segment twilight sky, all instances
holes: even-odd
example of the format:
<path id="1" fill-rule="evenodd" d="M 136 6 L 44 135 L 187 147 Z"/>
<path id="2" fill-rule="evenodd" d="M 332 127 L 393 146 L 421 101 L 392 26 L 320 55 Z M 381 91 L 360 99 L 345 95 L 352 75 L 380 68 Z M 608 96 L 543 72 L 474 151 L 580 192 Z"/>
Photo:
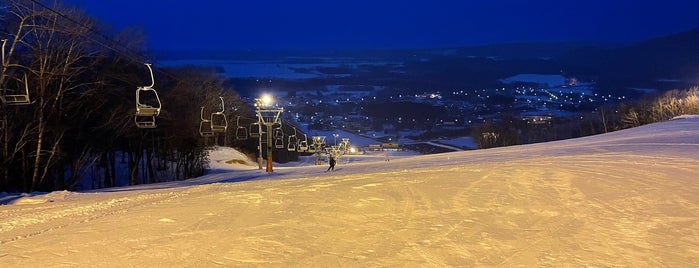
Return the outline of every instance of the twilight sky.
<path id="1" fill-rule="evenodd" d="M 65 2 L 79 6 L 101 21 L 118 29 L 130 26 L 138 26 L 144 29 L 149 49 L 319 49 L 370 48 L 418 48 L 447 47 L 530 41 L 578 41 L 633 42 L 689 30 L 699 26 L 699 1 L 693 0 L 588 0 L 584 1 L 562 0 L 297 0 L 202 0 L 190 1 L 162 0 L 65 0 Z"/>

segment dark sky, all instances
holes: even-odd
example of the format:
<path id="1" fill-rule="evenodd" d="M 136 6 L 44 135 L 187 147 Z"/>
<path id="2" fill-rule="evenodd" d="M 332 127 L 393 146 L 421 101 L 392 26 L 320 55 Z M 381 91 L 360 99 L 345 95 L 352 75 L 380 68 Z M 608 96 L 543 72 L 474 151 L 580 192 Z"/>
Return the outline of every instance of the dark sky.
<path id="1" fill-rule="evenodd" d="M 689 30 L 699 26 L 699 0 L 665 0 L 661 1 L 627 0 L 358 0 L 170 0 L 64 0 L 81 7 L 94 17 L 118 29 L 129 26 L 143 27 L 149 48 L 155 49 L 308 49 L 383 48 L 431 48 L 534 41 L 595 41 L 628 43 Z"/>

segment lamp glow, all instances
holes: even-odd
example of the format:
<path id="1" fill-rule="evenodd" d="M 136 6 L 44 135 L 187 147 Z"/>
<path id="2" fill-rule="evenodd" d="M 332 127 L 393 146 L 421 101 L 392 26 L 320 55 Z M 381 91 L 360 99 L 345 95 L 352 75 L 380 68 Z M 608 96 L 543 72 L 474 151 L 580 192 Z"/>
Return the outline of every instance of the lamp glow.
<path id="1" fill-rule="evenodd" d="M 273 99 L 271 95 L 267 94 L 263 94 L 265 95 L 262 95 L 260 100 L 264 106 L 269 106 L 273 103 Z"/>

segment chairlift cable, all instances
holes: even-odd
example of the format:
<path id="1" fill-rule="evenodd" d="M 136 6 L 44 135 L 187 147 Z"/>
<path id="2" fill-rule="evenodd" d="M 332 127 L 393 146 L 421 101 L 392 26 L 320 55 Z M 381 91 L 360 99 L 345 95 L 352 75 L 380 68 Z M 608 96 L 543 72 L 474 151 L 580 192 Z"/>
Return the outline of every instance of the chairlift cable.
<path id="1" fill-rule="evenodd" d="M 69 16 L 58 11 L 42 3 L 37 0 L 31 0 L 32 2 L 45 9 L 56 14 L 61 17 L 70 22 L 88 30 L 89 32 L 101 37 L 108 41 L 117 45 L 127 50 L 133 50 L 128 47 L 108 36 L 98 32 L 94 28 L 77 21 Z M 84 37 L 93 42 L 118 54 L 123 56 L 132 61 L 140 63 L 149 62 L 147 59 L 148 57 L 144 55 L 133 56 L 122 50 L 113 47 L 105 43 L 95 39 L 91 35 L 80 34 Z M 167 76 L 176 80 L 180 80 L 175 76 L 171 74 L 160 69 L 155 70 Z"/>
<path id="2" fill-rule="evenodd" d="M 37 0 L 31 0 L 32 2 L 45 9 L 53 13 L 54 13 L 68 21 L 81 27 L 88 30 L 89 32 L 99 36 L 130 51 L 130 48 L 129 48 L 119 42 L 116 41 L 112 38 L 96 31 L 93 27 L 88 26 L 44 4 Z M 115 48 L 95 39 L 88 35 L 80 34 L 84 37 L 97 44 L 115 52 L 135 62 L 146 62 L 148 61 L 143 59 L 148 58 L 143 55 L 139 55 L 140 59 L 130 55 L 123 51 Z"/>

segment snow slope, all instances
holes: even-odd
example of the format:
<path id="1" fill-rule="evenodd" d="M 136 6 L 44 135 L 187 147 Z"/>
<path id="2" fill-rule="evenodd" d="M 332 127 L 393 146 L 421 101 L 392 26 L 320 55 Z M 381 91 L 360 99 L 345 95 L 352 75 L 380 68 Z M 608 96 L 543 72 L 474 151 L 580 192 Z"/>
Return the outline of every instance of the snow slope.
<path id="1" fill-rule="evenodd" d="M 5 200 L 6 205 L 0 207 L 0 267 L 94 267 L 214 267 L 218 266 L 271 267 L 443 267 L 447 266 L 600 267 L 695 267 L 699 261 L 699 116 L 690 117 L 592 137 L 538 144 L 420 156 L 393 155 L 387 163 L 384 155 L 363 155 L 342 159 L 334 173 L 324 173 L 325 165 L 278 166 L 271 175 L 259 170 L 254 163 L 225 165 L 228 154 L 223 150 L 211 154 L 219 160 L 215 172 L 189 181 L 110 189 L 94 192 L 56 192 Z"/>

